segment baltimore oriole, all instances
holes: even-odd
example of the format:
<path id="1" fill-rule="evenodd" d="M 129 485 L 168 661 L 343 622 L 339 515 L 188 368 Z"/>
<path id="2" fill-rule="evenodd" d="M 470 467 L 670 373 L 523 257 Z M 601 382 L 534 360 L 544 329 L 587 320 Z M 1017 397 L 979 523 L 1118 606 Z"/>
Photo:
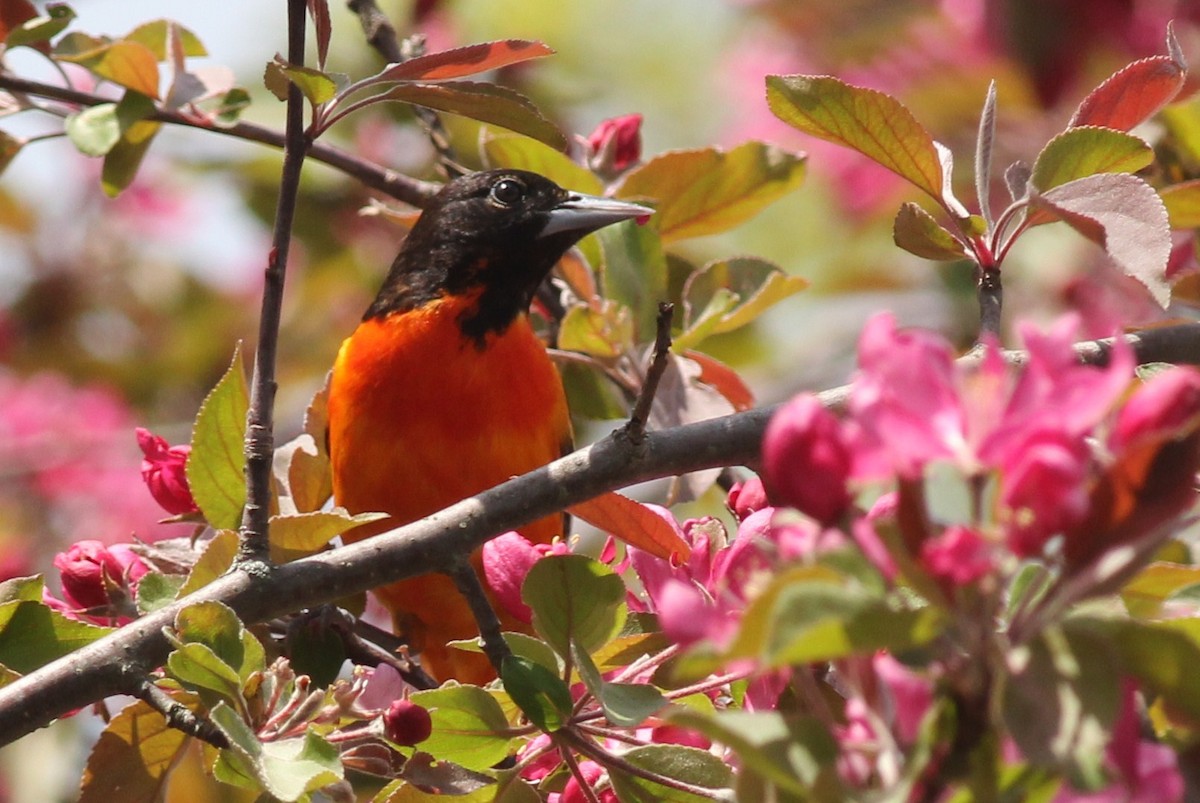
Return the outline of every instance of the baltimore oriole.
<path id="1" fill-rule="evenodd" d="M 540 175 L 514 169 L 474 173 L 449 182 L 424 210 L 407 237 L 379 293 L 338 354 L 329 385 L 329 442 L 335 502 L 352 512 L 387 512 L 390 518 L 346 534 L 352 542 L 417 519 L 554 460 L 570 448 L 571 428 L 560 378 L 527 318 L 535 290 L 566 251 L 586 234 L 613 223 L 649 214 L 653 210 L 633 204 L 569 192 Z M 436 677 L 480 684 L 495 676 L 484 656 L 446 647 L 447 641 L 475 637 L 479 629 L 449 577 L 438 574 L 401 581 L 376 591 L 427 670 Z M 551 516 L 521 528 L 523 536 L 543 544 L 563 534 L 563 516 Z M 520 628 L 501 614 L 506 629 Z M 478 551 L 471 560 L 479 572 Z"/>

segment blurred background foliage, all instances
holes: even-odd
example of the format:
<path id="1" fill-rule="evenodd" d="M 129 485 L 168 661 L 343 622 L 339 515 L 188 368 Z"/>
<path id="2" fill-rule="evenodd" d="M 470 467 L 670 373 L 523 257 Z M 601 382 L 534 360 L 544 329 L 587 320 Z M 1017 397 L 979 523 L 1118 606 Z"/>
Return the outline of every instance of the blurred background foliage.
<path id="1" fill-rule="evenodd" d="M 608 0 L 602 3 L 555 0 L 405 0 L 380 3 L 402 34 L 425 33 L 430 51 L 504 36 L 543 40 L 559 55 L 507 70 L 496 79 L 526 93 L 573 139 L 615 114 L 643 114 L 644 154 L 759 138 L 809 155 L 807 184 L 733 232 L 687 242 L 687 255 L 697 263 L 739 253 L 765 257 L 812 282 L 809 290 L 779 305 L 750 327 L 705 341 L 703 348 L 737 368 L 764 404 L 845 379 L 859 325 L 875 310 L 892 308 L 903 323 L 929 326 L 968 344 L 977 329 L 972 275 L 963 264 L 932 265 L 900 251 L 891 242 L 891 221 L 899 202 L 912 196 L 899 179 L 852 153 L 805 138 L 771 116 L 763 98 L 766 73 L 824 73 L 897 95 L 957 157 L 957 168 L 968 182 L 972 143 L 988 81 L 995 78 L 999 92 L 998 167 L 1033 155 L 1066 121 L 1087 90 L 1132 58 L 1161 52 L 1166 23 L 1173 18 L 1186 55 L 1200 54 L 1200 4 L 1192 0 Z M 119 541 L 180 535 L 181 525 L 165 525 L 141 480 L 134 426 L 148 426 L 174 443 L 186 442 L 198 403 L 225 368 L 237 340 L 252 348 L 281 156 L 272 149 L 207 132 L 169 129 L 160 134 L 133 186 L 112 201 L 98 187 L 99 166 L 58 136 L 26 147 L 0 177 L 0 575 L 45 570 L 53 553 L 79 537 Z M 304 405 L 321 384 L 342 338 L 352 330 L 395 253 L 400 230 L 383 217 L 360 214 L 373 195 L 352 179 L 313 163 L 306 168 L 287 289 L 279 366 L 280 442 L 299 430 Z M 1070 307 L 1082 313 L 1086 335 L 1107 336 L 1115 326 L 1147 323 L 1162 315 L 1139 287 L 1117 292 L 1118 272 L 1099 269 L 1100 251 L 1058 225 L 1031 234 L 1008 261 L 1007 306 L 1023 318 L 1044 319 Z M 198 64 L 228 65 L 254 97 L 244 119 L 281 129 L 283 106 L 262 87 L 262 65 L 284 46 L 281 4 L 257 0 L 236 5 L 92 0 L 77 5 L 76 30 L 121 35 L 143 21 L 166 16 L 197 32 L 211 53 Z M 432 150 L 404 107 L 377 106 L 340 124 L 331 135 L 339 145 L 395 170 L 435 180 Z M 378 70 L 380 61 L 345 8 L 335 3 L 331 69 L 358 77 Z M 3 129 L 28 136 L 62 130 L 59 121 L 27 113 L 0 120 Z M 29 51 L 10 54 L 8 69 L 47 82 L 55 77 L 44 60 Z M 447 121 L 466 162 L 475 148 L 473 125 Z"/>

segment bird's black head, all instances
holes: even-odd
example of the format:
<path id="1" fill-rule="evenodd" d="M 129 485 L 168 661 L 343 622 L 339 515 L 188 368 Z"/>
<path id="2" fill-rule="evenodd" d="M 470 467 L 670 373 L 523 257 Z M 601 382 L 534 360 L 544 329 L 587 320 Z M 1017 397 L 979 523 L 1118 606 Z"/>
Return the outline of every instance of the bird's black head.
<path id="1" fill-rule="evenodd" d="M 544 177 L 527 171 L 503 169 L 475 173 L 450 181 L 423 211 L 403 245 L 377 298 L 365 314 L 364 320 L 413 309 L 442 296 L 480 292 L 478 307 L 461 321 L 464 333 L 479 340 L 491 331 L 501 331 L 527 308 L 536 288 L 566 251 L 586 234 L 613 223 L 650 214 L 653 210 L 634 204 L 570 192 Z"/>

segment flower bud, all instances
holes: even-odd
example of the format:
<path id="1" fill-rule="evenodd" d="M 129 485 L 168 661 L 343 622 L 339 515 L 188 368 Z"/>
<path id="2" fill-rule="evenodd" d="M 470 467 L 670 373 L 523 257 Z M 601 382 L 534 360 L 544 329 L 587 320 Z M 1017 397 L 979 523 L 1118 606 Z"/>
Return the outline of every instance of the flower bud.
<path id="1" fill-rule="evenodd" d="M 735 484 L 729 491 L 726 500 L 726 504 L 738 520 L 742 521 L 752 514 L 769 506 L 765 490 L 761 478 L 753 477 L 743 482 Z"/>
<path id="2" fill-rule="evenodd" d="M 622 172 L 636 163 L 641 157 L 641 141 L 640 128 L 642 121 L 642 114 L 630 114 L 603 120 L 587 138 L 587 163 L 590 168 L 604 174 L 614 175 Z"/>
<path id="3" fill-rule="evenodd" d="M 143 428 L 137 428 L 136 432 L 139 445 L 143 452 L 142 476 L 155 501 L 169 513 L 175 515 L 197 512 L 198 508 L 189 489 L 185 468 L 190 446 L 185 445 L 169 446 L 165 440 Z"/>
<path id="4" fill-rule="evenodd" d="M 1176 366 L 1157 375 L 1138 390 L 1120 412 L 1112 439 L 1113 452 L 1118 452 L 1135 443 L 1176 437 L 1185 434 L 1196 426 L 1200 415 L 1200 372 L 1189 366 Z"/>
<path id="5" fill-rule="evenodd" d="M 392 702 L 383 716 L 383 721 L 387 738 L 394 743 L 404 746 L 414 746 L 428 739 L 432 731 L 432 721 L 428 710 L 407 699 L 399 699 Z"/>
<path id="6" fill-rule="evenodd" d="M 124 589 L 131 593 L 137 581 L 148 571 L 148 567 L 125 545 L 116 545 L 110 548 L 95 539 L 75 543 L 65 552 L 54 556 L 53 565 L 60 570 L 64 600 L 76 609 L 82 610 L 107 607 L 112 601 L 110 591 L 114 589 Z"/>
<path id="7" fill-rule="evenodd" d="M 772 419 L 766 430 L 763 448 L 763 480 L 772 501 L 793 506 L 825 525 L 834 523 L 849 506 L 851 499 L 847 484 L 852 462 L 852 452 L 840 421 L 812 395 L 800 395 L 784 406 Z"/>

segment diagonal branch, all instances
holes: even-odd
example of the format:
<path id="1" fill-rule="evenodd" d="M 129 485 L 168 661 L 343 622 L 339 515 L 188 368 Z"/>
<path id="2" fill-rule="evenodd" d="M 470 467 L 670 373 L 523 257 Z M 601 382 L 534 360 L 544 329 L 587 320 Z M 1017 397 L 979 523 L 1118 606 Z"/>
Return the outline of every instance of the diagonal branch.
<path id="1" fill-rule="evenodd" d="M 79 707 L 128 689 L 128 665 L 161 665 L 170 648 L 162 629 L 171 626 L 183 606 L 216 599 L 230 606 L 247 624 L 269 620 L 307 605 L 317 605 L 375 587 L 447 567 L 447 556 L 467 554 L 497 533 L 517 528 L 600 494 L 640 482 L 709 468 L 752 463 L 758 459 L 763 432 L 776 407 L 766 407 L 671 429 L 649 432 L 640 447 L 632 447 L 627 438 L 611 437 L 419 521 L 361 542 L 276 567 L 268 577 L 258 578 L 244 572 L 232 572 L 184 599 L 142 618 L 101 639 L 0 688 L 0 744 L 10 743 Z M 1200 323 L 1144 331 L 1125 337 L 1140 362 L 1162 361 L 1200 364 Z M 1106 360 L 1112 341 L 1092 341 L 1076 346 L 1082 361 L 1093 364 Z M 848 386 L 822 392 L 820 399 L 829 407 L 842 407 L 850 395 Z M 1009 353 L 1008 360 L 1019 363 L 1024 355 Z"/>

